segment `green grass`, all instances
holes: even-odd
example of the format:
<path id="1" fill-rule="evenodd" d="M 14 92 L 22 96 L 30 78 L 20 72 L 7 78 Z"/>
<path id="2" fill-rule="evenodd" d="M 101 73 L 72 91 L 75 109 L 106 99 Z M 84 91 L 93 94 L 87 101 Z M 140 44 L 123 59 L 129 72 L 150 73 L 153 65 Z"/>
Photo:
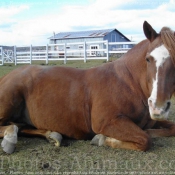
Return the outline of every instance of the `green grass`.
<path id="1" fill-rule="evenodd" d="M 97 174 L 121 174 L 119 175 L 128 174 L 142 175 L 147 174 L 175 174 L 175 137 L 163 138 L 159 138 L 153 139 L 153 146 L 149 151 L 145 152 L 132 151 L 130 150 L 113 149 L 109 147 L 99 147 L 90 145 L 90 141 L 85 141 L 63 140 L 62 146 L 60 148 L 56 148 L 51 144 L 44 139 L 38 138 L 19 137 L 17 145 L 16 150 L 12 155 L 8 155 L 0 149 L 0 174 L 44 174 L 90 174 L 88 175 Z M 76 67 L 81 68 L 85 68 L 97 66 L 101 64 L 105 64 L 104 61 L 88 61 L 86 64 L 80 61 L 76 62 L 69 62 L 65 65 L 61 62 L 57 63 L 50 63 L 50 65 L 57 65 Z M 0 76 L 4 75 L 17 67 L 22 66 L 20 65 L 17 66 L 11 65 L 0 66 Z M 174 117 L 175 113 L 175 101 L 173 98 L 170 115 L 170 120 L 175 121 Z"/>
<path id="2" fill-rule="evenodd" d="M 95 67 L 100 65 L 106 63 L 106 60 L 95 60 L 87 61 L 85 64 L 82 60 L 80 61 L 67 61 L 67 65 L 66 63 L 65 65 L 63 61 L 50 61 L 48 65 L 51 66 L 62 66 L 78 68 L 86 68 L 84 69 L 88 68 Z M 14 66 L 16 65 L 12 64 L 7 64 L 9 63 L 6 64 L 2 66 L 0 66 L 0 77 L 2 77 L 4 75 L 17 68 L 24 65 L 24 64 Z M 46 61 L 34 61 L 32 62 L 36 65 L 40 65 L 47 66 L 45 62 Z M 115 58 L 111 58 L 110 61 L 115 60 L 117 59 Z"/>

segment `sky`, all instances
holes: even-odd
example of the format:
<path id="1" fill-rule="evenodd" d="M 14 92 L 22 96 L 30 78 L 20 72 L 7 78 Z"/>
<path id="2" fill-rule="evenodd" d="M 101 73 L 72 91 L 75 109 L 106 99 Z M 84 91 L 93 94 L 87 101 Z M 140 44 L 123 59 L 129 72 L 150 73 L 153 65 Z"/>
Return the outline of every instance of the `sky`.
<path id="1" fill-rule="evenodd" d="M 45 45 L 50 42 L 48 38 L 52 36 L 54 31 L 56 33 L 62 32 L 79 31 L 84 31 L 97 29 L 111 29 L 115 28 L 118 30 L 131 40 L 138 42 L 146 38 L 143 33 L 143 23 L 145 20 L 152 25 L 152 26 L 158 33 L 163 26 L 167 26 L 174 30 L 175 30 L 175 0 L 100 0 L 0 0 L 0 45 L 15 45 L 19 46 L 28 45 Z"/>

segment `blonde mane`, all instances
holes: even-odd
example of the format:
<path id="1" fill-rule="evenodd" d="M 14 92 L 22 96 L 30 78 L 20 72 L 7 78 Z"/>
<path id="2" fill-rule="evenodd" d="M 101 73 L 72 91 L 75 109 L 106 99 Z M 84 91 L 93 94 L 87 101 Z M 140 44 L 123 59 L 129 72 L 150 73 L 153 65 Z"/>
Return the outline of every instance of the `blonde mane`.
<path id="1" fill-rule="evenodd" d="M 160 33 L 161 34 L 161 38 L 163 43 L 168 50 L 169 50 L 173 64 L 175 65 L 175 35 L 174 30 L 173 32 L 170 28 L 166 27 L 163 27 Z"/>

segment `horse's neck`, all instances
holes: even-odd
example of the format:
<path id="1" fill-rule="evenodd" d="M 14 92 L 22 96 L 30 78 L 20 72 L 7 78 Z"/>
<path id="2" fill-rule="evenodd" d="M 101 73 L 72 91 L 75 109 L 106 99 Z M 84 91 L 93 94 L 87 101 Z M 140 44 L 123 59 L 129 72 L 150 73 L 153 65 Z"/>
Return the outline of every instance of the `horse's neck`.
<path id="1" fill-rule="evenodd" d="M 145 97 L 148 98 L 149 94 L 147 80 L 146 75 L 147 77 L 147 66 L 146 61 L 145 59 L 149 44 L 148 40 L 144 40 L 138 44 L 126 54 L 125 55 L 122 59 L 123 59 L 124 64 L 132 76 L 135 83 L 140 86 L 142 92 Z"/>

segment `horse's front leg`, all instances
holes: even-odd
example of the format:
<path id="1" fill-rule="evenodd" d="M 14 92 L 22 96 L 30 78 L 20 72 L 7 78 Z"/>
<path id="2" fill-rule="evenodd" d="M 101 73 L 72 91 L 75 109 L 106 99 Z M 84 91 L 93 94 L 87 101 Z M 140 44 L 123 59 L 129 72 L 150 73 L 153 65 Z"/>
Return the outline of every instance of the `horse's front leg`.
<path id="1" fill-rule="evenodd" d="M 0 126 L 0 135 L 1 139 L 3 136 L 3 139 L 1 143 L 1 147 L 3 148 L 3 151 L 9 154 L 13 153 L 15 149 L 17 141 L 17 139 L 18 127 L 15 125 L 10 125 L 8 126 Z"/>
<path id="2" fill-rule="evenodd" d="M 152 138 L 160 137 L 164 137 L 175 136 L 175 123 L 174 123 L 170 121 L 165 120 L 163 121 L 157 121 L 155 125 L 152 129 L 146 129 L 145 132 Z"/>
<path id="3" fill-rule="evenodd" d="M 19 134 L 32 136 L 36 136 L 43 137 L 47 138 L 48 141 L 52 143 L 56 146 L 59 147 L 61 144 L 62 139 L 62 135 L 60 133 L 56 132 L 54 132 L 46 130 L 34 129 L 29 129 L 24 127 L 21 129 L 20 130 Z"/>
<path id="4" fill-rule="evenodd" d="M 128 118 L 124 116 L 120 116 L 122 117 L 116 118 L 114 119 L 102 126 L 101 127 L 97 124 L 98 125 L 93 125 L 93 129 L 97 134 L 92 140 L 91 144 L 99 145 L 99 146 L 103 145 L 107 145 L 112 147 L 115 148 L 121 148 L 134 150 L 145 151 L 149 149 L 151 145 L 151 139 L 149 135 L 140 128 Z"/>

